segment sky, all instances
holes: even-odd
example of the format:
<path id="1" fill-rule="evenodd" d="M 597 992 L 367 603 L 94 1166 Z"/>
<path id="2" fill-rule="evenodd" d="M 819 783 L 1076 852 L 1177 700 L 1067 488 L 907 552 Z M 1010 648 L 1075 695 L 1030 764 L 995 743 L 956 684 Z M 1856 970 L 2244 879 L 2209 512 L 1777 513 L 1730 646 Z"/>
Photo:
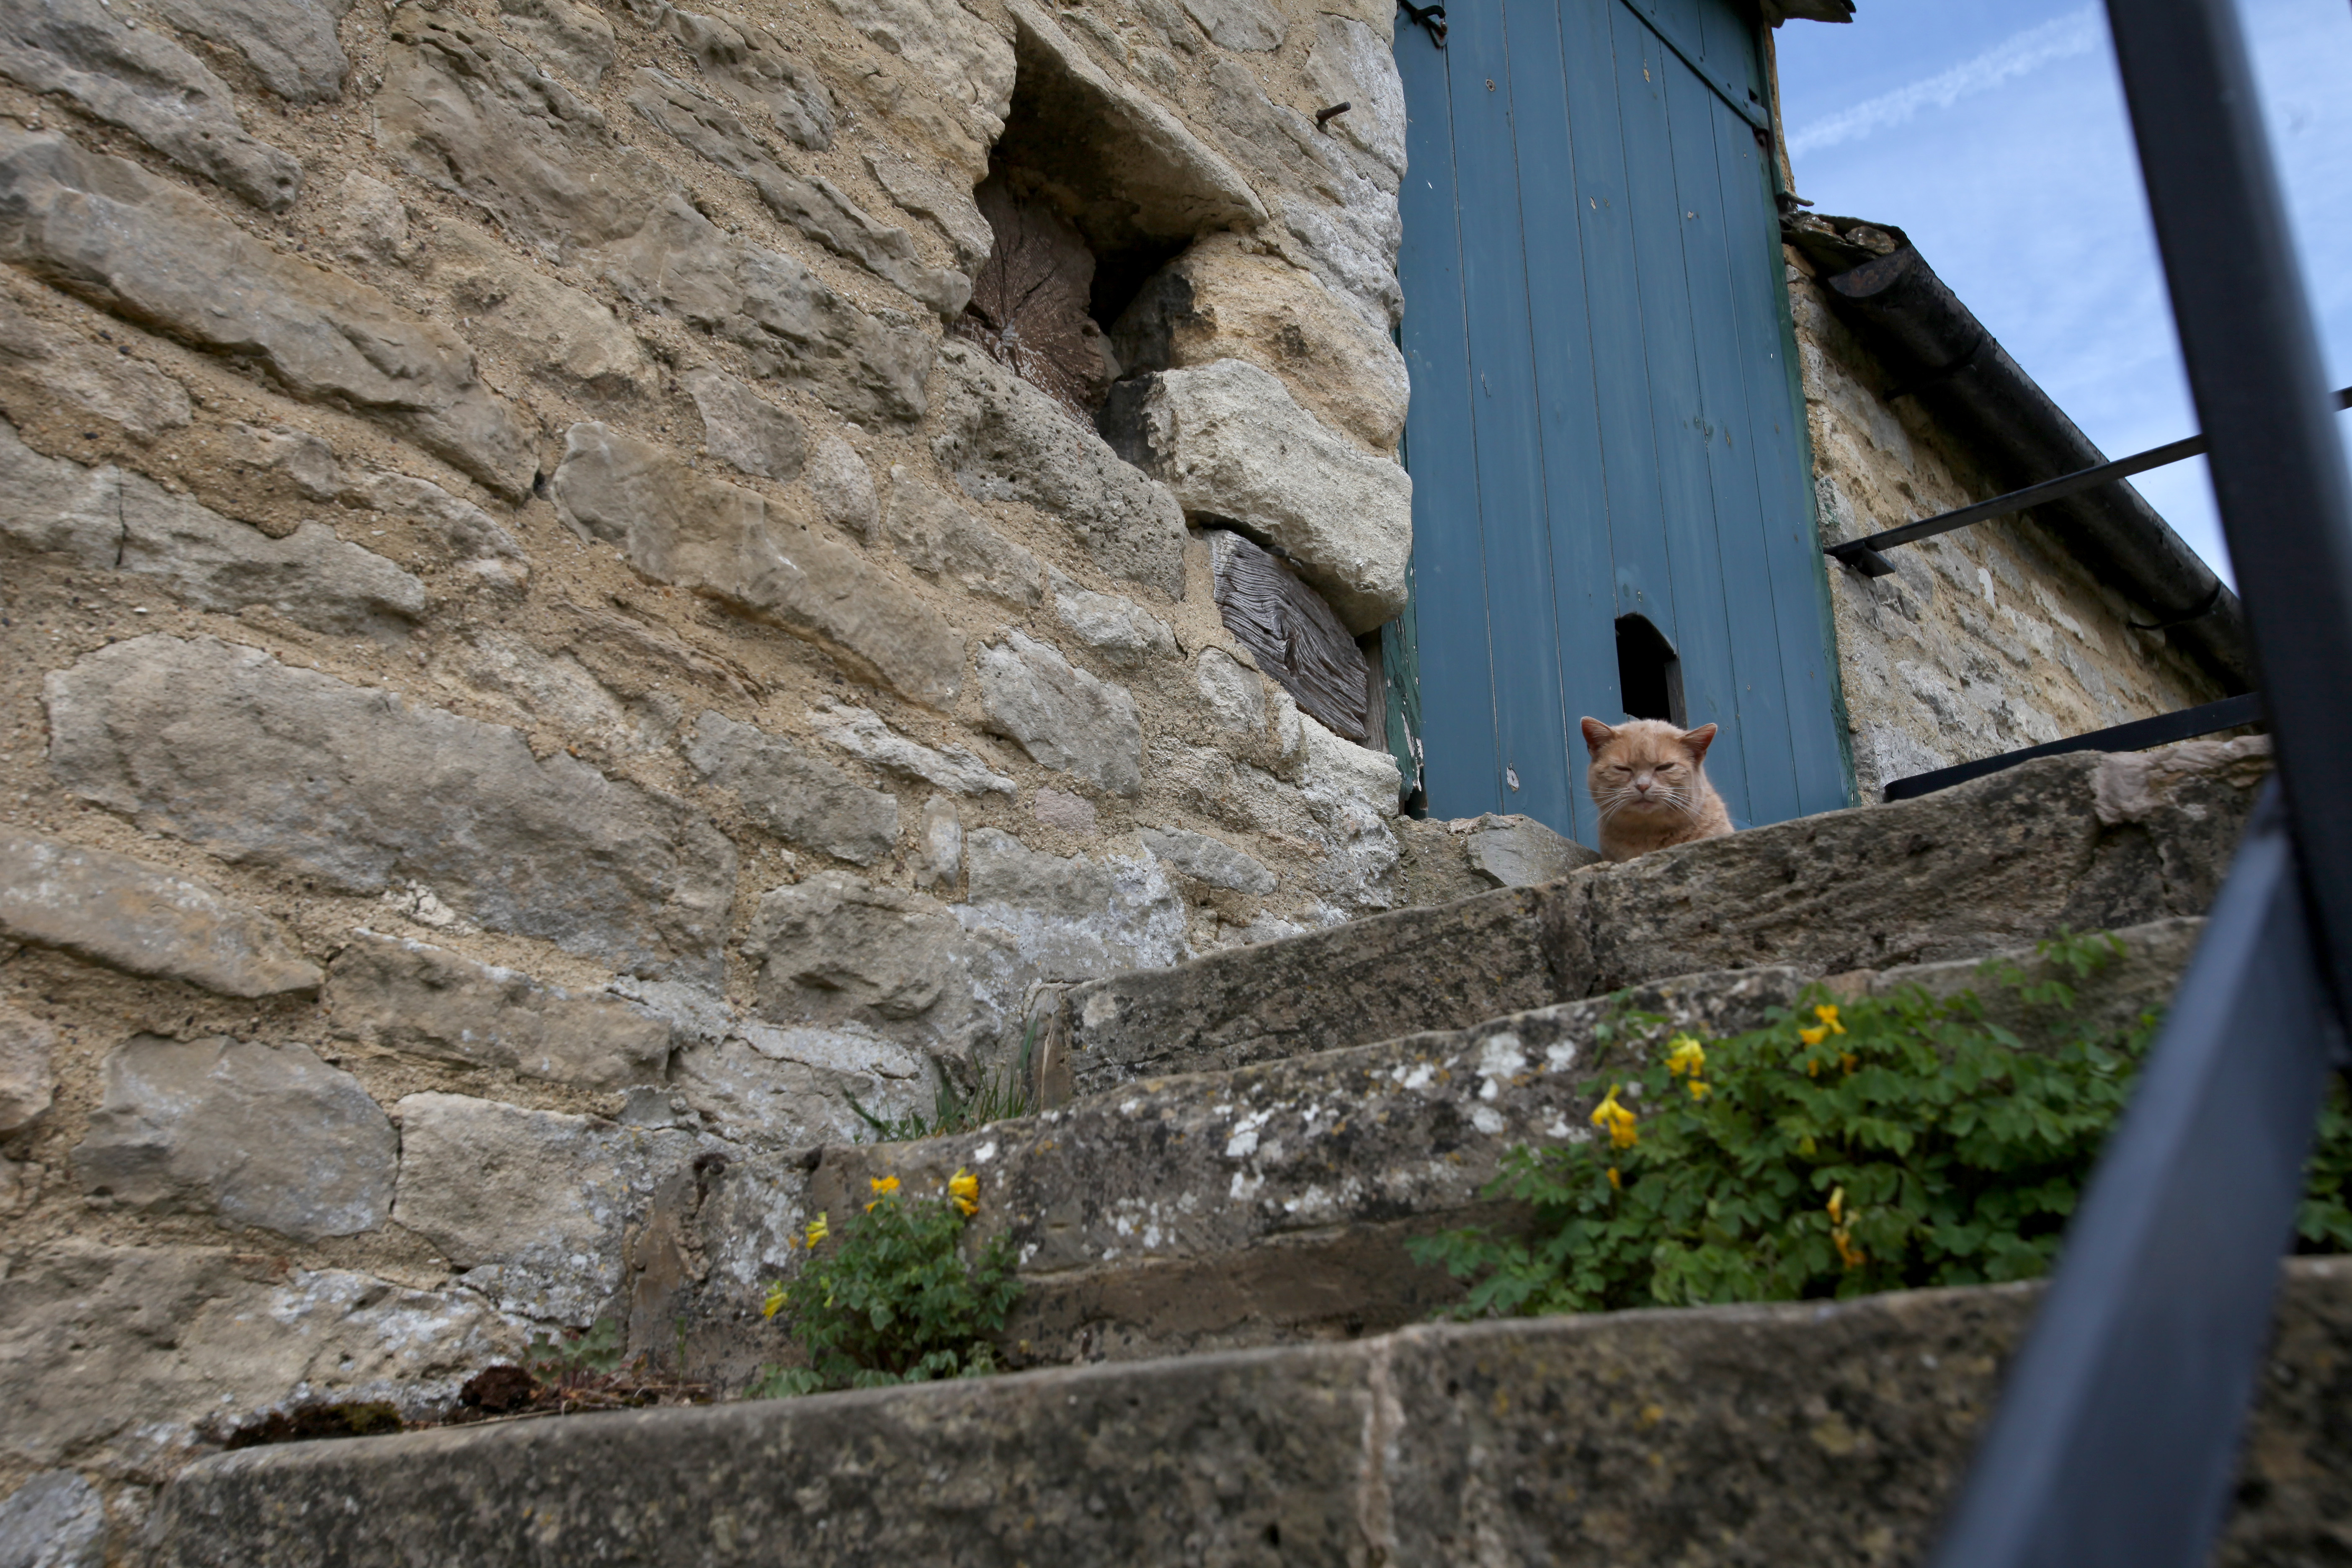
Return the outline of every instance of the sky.
<path id="1" fill-rule="evenodd" d="M 1799 190 L 1821 212 L 1897 225 L 2013 357 L 2111 458 L 2179 438 L 2196 428 L 2102 6 L 2063 0 L 1859 0 L 1852 25 L 1790 22 L 1776 31 L 1784 123 Z M 2352 0 L 2240 0 L 2332 387 L 2352 384 Z M 2226 553 L 2202 458 L 2140 476 L 2137 487 L 2198 552 L 2227 575 Z M 2340 414 L 2338 428 L 2352 437 L 2352 414 Z"/>

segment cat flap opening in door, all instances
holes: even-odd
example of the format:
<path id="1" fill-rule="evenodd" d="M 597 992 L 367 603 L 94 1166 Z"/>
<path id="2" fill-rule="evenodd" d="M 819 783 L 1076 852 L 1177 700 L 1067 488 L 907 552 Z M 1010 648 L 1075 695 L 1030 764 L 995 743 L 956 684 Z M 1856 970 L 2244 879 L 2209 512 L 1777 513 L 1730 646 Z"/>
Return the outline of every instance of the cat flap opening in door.
<path id="1" fill-rule="evenodd" d="M 1680 662 L 1672 645 L 1645 616 L 1636 614 L 1619 616 L 1614 625 L 1622 706 L 1628 718 L 1661 720 L 1684 728 L 1685 720 Z"/>

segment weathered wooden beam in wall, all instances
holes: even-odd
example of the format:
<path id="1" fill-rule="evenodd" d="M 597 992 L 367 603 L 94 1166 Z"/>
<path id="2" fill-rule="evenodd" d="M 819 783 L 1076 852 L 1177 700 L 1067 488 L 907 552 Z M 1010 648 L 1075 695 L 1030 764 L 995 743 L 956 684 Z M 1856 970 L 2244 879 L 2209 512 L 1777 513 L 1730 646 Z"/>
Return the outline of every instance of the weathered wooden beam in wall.
<path id="1" fill-rule="evenodd" d="M 1279 680 L 1303 710 L 1347 740 L 1362 742 L 1370 735 L 1367 710 L 1370 671 L 1362 653 L 1322 598 L 1276 557 L 1235 531 L 1217 529 L 1209 534 L 1213 550 L 1214 598 L 1225 626 L 1255 658 L 1263 671 Z"/>

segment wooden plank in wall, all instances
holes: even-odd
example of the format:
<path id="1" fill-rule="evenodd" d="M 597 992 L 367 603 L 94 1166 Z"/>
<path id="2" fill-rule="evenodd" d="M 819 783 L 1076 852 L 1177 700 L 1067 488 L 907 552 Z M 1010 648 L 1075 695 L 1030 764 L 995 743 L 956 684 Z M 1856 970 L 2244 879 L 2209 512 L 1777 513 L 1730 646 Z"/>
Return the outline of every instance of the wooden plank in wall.
<path id="1" fill-rule="evenodd" d="M 1320 596 L 1276 556 L 1236 532 L 1220 529 L 1210 533 L 1213 568 L 1213 595 L 1224 625 L 1253 656 L 1262 670 L 1280 682 L 1305 712 L 1344 738 L 1360 743 L 1370 737 L 1370 669 L 1360 649 Z"/>

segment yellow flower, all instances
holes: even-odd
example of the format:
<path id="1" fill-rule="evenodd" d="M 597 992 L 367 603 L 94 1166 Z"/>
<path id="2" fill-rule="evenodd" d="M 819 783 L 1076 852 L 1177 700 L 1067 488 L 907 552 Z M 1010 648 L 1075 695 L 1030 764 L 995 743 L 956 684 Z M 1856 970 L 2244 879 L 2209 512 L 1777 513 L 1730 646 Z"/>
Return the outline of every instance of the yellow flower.
<path id="1" fill-rule="evenodd" d="M 1711 1085 L 1693 1078 L 1686 1086 L 1694 1102 L 1705 1100 L 1711 1092 Z"/>
<path id="2" fill-rule="evenodd" d="M 1834 1225 L 1843 1225 L 1843 1186 L 1834 1188 L 1826 1206 L 1827 1213 Z"/>
<path id="3" fill-rule="evenodd" d="M 771 1285 L 762 1310 L 762 1319 L 772 1320 L 786 1303 L 787 1296 L 786 1287 L 780 1282 Z"/>
<path id="4" fill-rule="evenodd" d="M 951 1200 L 962 1215 L 969 1216 L 978 1212 L 979 1178 L 961 1167 L 948 1184 L 948 1190 Z"/>
<path id="5" fill-rule="evenodd" d="M 1619 1149 L 1633 1147 L 1638 1141 L 1637 1119 L 1634 1113 L 1618 1102 L 1620 1086 L 1612 1085 L 1603 1100 L 1592 1114 L 1591 1122 L 1595 1127 L 1604 1127 L 1609 1131 L 1612 1146 Z"/>
<path id="6" fill-rule="evenodd" d="M 1606 1172 L 1607 1178 L 1612 1188 L 1622 1191 L 1622 1185 L 1620 1171 L 1612 1165 Z"/>
<path id="7" fill-rule="evenodd" d="M 1840 1021 L 1839 1007 L 1834 1005 L 1820 1005 L 1813 1009 L 1817 1021 L 1829 1032 L 1843 1036 L 1847 1032 Z"/>
<path id="8" fill-rule="evenodd" d="M 1830 1031 L 1826 1026 L 1819 1027 L 1810 1028 L 1801 1028 L 1798 1032 L 1800 1039 L 1808 1047 L 1817 1047 L 1824 1041 Z"/>
<path id="9" fill-rule="evenodd" d="M 900 1187 L 899 1178 L 895 1175 L 871 1179 L 869 1184 L 873 1192 L 877 1194 L 887 1194 L 896 1193 Z"/>
<path id="10" fill-rule="evenodd" d="M 1688 1033 L 1675 1036 L 1669 1043 L 1670 1048 L 1665 1059 L 1670 1074 L 1676 1076 L 1687 1075 L 1696 1078 L 1706 1067 L 1706 1054 L 1700 1042 Z"/>
<path id="11" fill-rule="evenodd" d="M 1832 1239 L 1840 1257 L 1843 1268 L 1850 1270 L 1868 1262 L 1867 1256 L 1853 1245 L 1848 1230 L 1842 1226 L 1832 1229 Z"/>
<path id="12" fill-rule="evenodd" d="M 806 1229 L 806 1243 L 812 1249 L 829 1236 L 829 1227 L 827 1215 L 822 1212 L 817 1218 L 809 1224 Z"/>
<path id="13" fill-rule="evenodd" d="M 1844 1071 L 1849 1074 L 1853 1073 L 1858 1066 L 1858 1058 L 1852 1053 L 1841 1053 L 1840 1059 Z"/>

